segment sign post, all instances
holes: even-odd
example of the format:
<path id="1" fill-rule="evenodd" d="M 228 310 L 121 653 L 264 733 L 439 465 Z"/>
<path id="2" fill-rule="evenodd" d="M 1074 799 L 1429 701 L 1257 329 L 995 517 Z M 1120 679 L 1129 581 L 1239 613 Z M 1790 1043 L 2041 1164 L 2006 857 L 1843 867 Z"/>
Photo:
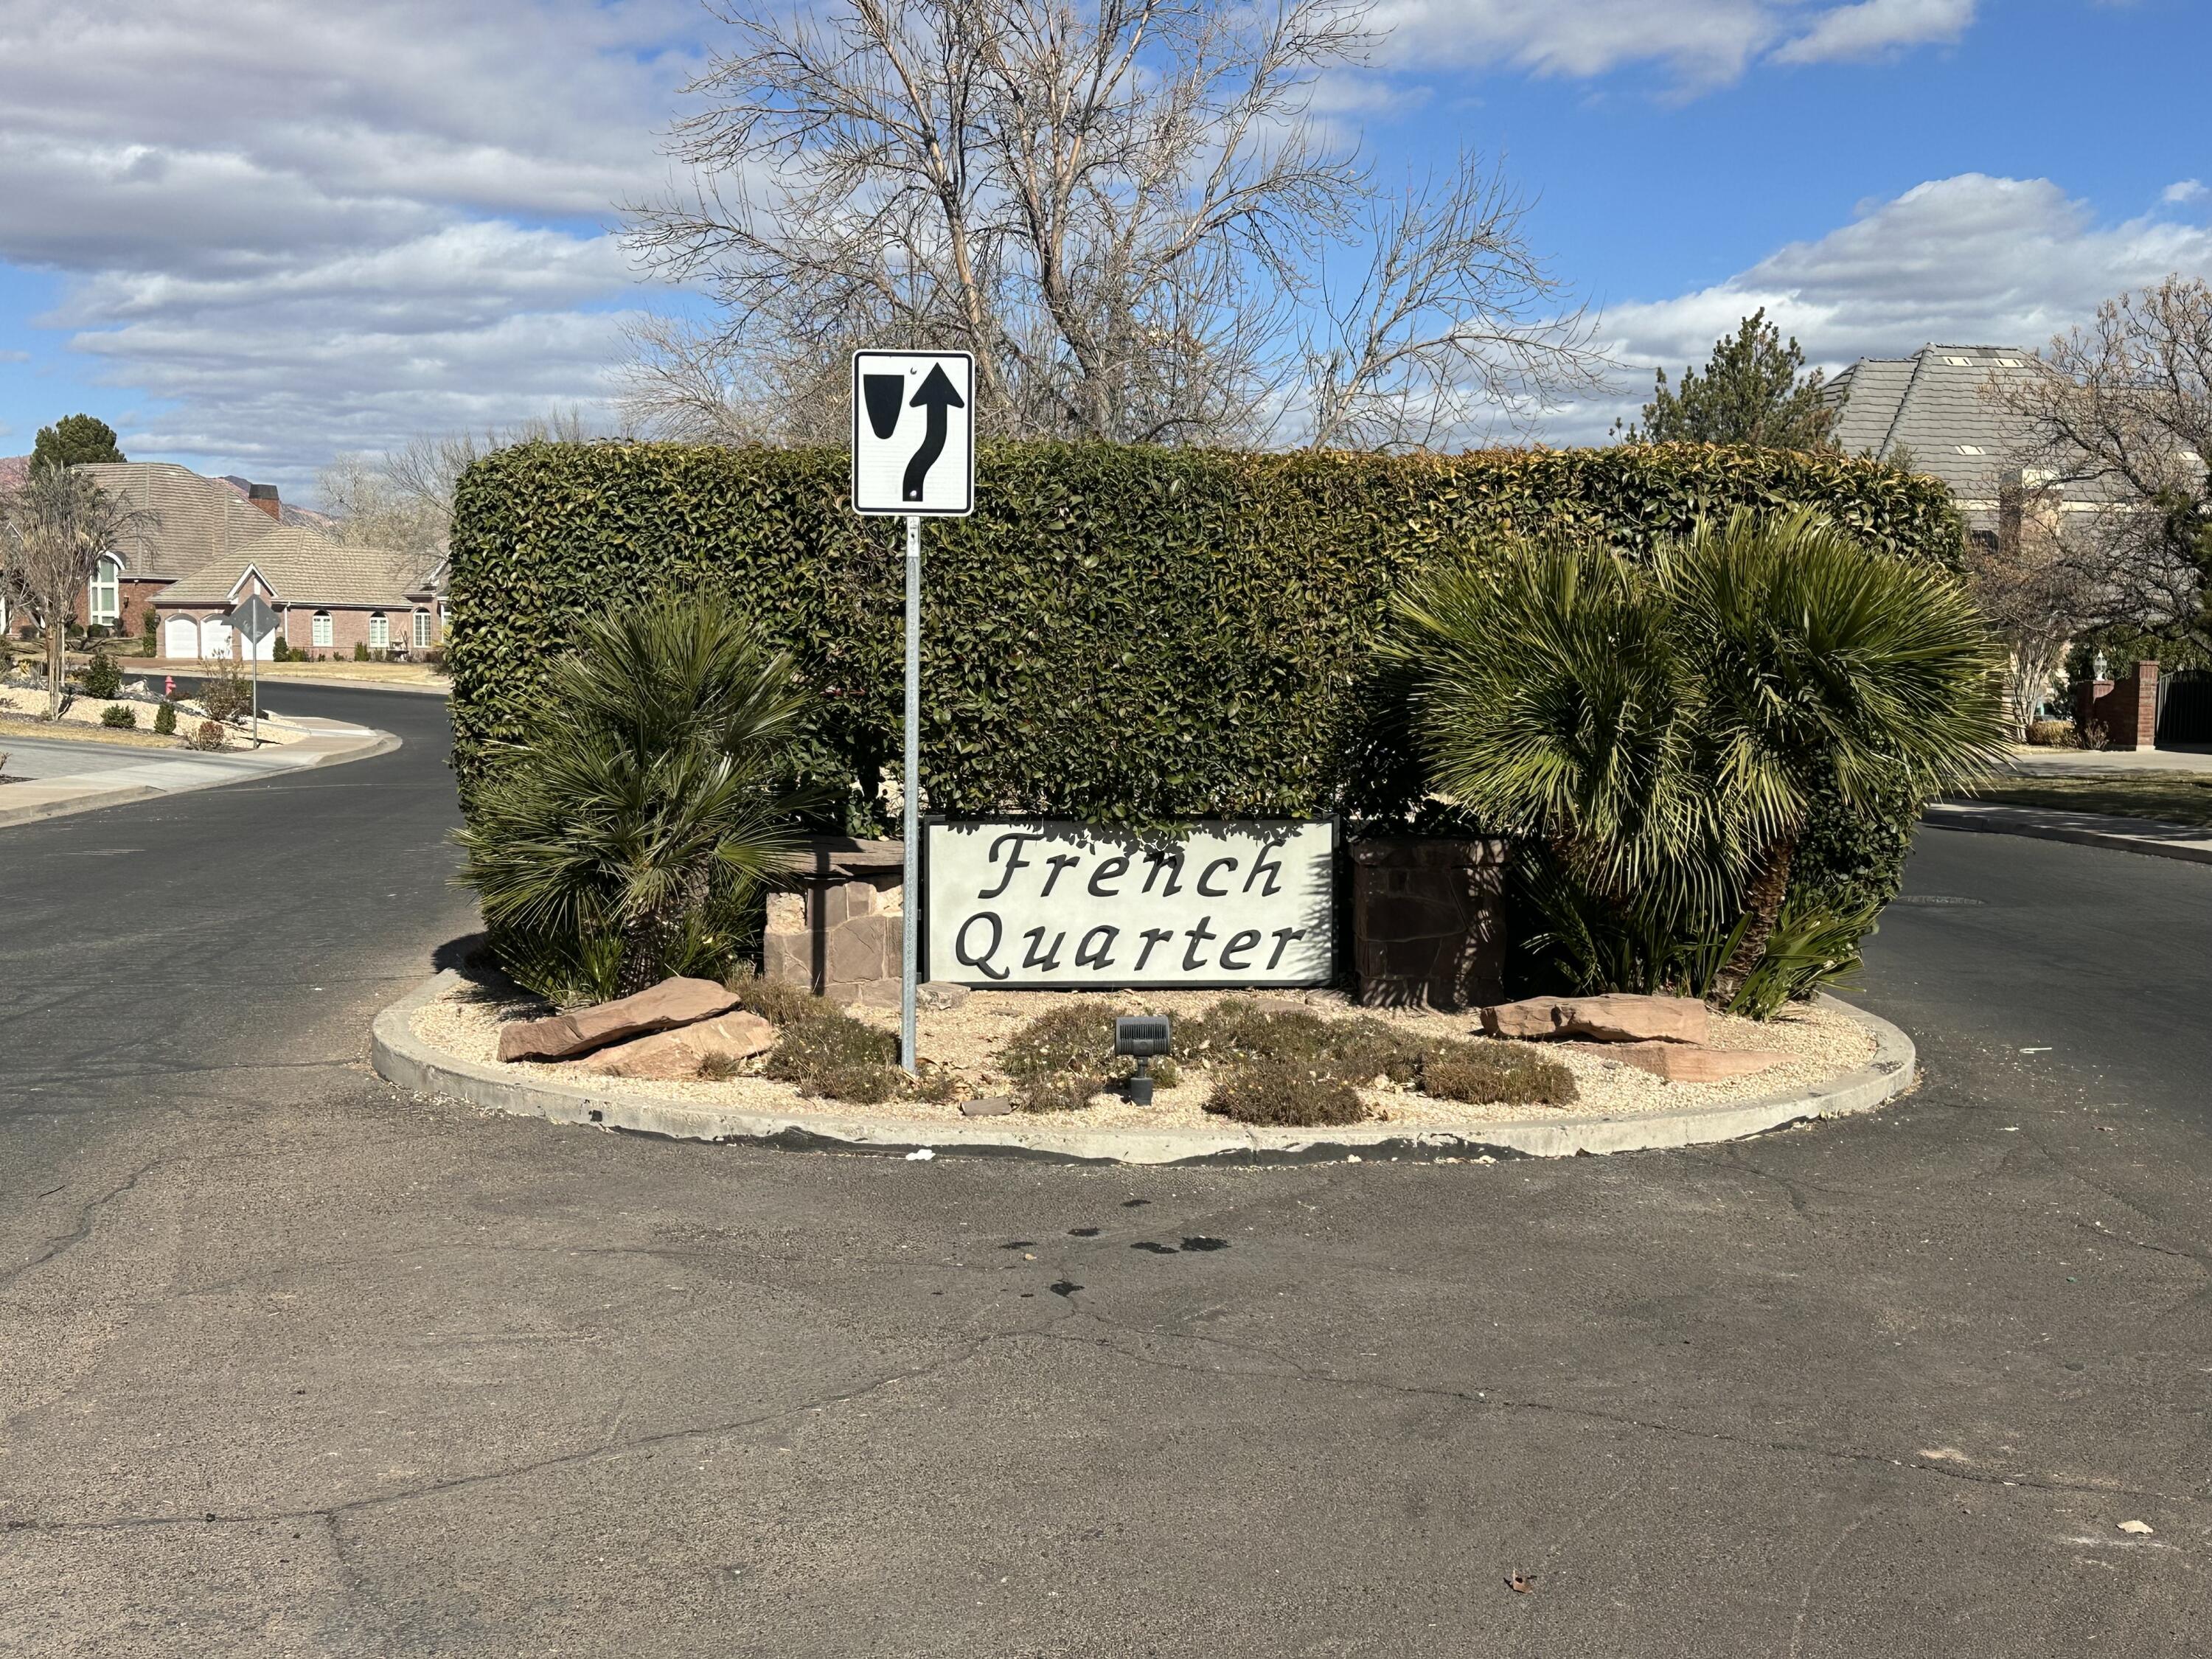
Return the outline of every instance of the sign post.
<path id="1" fill-rule="evenodd" d="M 278 621 L 274 613 L 258 594 L 252 594 L 229 614 L 227 620 L 235 636 L 247 640 L 252 679 L 252 738 L 257 747 L 258 741 L 258 648 L 260 641 L 274 631 Z"/>
<path id="2" fill-rule="evenodd" d="M 919 928 L 921 925 L 920 704 L 921 519 L 927 516 L 964 516 L 972 511 L 974 489 L 973 360 L 969 353 L 860 349 L 853 357 L 852 499 L 854 510 L 866 516 L 902 516 L 906 520 L 902 941 L 901 1065 L 911 1073 L 916 1067 L 916 995 Z"/>

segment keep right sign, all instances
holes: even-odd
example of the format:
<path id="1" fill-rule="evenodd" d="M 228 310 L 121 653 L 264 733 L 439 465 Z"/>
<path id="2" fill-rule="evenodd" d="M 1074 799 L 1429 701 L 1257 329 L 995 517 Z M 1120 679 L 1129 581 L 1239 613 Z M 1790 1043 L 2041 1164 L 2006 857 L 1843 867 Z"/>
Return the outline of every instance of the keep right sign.
<path id="1" fill-rule="evenodd" d="M 853 362 L 852 499 L 855 510 L 862 514 L 888 516 L 965 516 L 973 510 L 973 357 L 965 352 L 927 352 L 868 349 L 855 352 Z"/>

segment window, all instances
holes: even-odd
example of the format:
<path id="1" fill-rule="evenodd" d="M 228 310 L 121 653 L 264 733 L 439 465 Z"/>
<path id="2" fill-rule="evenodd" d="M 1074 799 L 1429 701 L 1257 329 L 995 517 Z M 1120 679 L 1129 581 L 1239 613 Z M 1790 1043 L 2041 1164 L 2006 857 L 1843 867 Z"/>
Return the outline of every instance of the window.
<path id="1" fill-rule="evenodd" d="M 413 614 L 413 646 L 418 649 L 428 649 L 432 642 L 431 615 L 428 611 L 417 609 Z"/>
<path id="2" fill-rule="evenodd" d="M 374 612 L 369 620 L 368 645 L 373 649 L 388 648 L 390 642 L 388 619 L 384 612 Z"/>
<path id="3" fill-rule="evenodd" d="M 315 611 L 313 616 L 311 628 L 311 641 L 313 647 L 328 647 L 334 644 L 333 625 L 331 613 L 327 610 Z"/>
<path id="4" fill-rule="evenodd" d="M 1966 357 L 1948 356 L 1943 358 L 1943 362 L 1948 366 L 1961 367 L 1972 367 L 1972 359 Z"/>
<path id="5" fill-rule="evenodd" d="M 1959 453 L 1965 455 L 1981 455 L 1986 453 L 1983 447 L 1962 444 L 1956 447 Z"/>
<path id="6" fill-rule="evenodd" d="M 2022 360 L 2017 358 L 2003 357 L 1996 360 L 1997 366 L 2005 368 L 2019 368 L 2023 367 Z"/>
<path id="7" fill-rule="evenodd" d="M 120 593 L 120 561 L 109 555 L 101 557 L 97 563 L 90 582 L 89 622 L 95 624 L 113 624 L 121 615 Z"/>

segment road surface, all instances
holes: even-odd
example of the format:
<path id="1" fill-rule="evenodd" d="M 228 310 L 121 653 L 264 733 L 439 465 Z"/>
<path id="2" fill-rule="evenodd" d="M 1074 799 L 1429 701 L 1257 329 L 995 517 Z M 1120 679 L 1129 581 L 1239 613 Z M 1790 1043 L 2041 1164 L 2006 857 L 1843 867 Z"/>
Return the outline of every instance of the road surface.
<path id="1" fill-rule="evenodd" d="M 393 756 L 0 834 L 0 1653 L 32 1655 L 1281 1656 L 2184 1655 L 2212 1644 L 2206 1413 L 2212 1378 L 2205 993 L 2212 870 L 2054 844 L 1928 831 L 1873 954 L 1864 1000 L 1920 1037 L 1929 1081 L 1878 1116 L 1713 1150 L 1553 1163 L 1147 1171 L 780 1152 L 651 1141 L 415 1101 L 368 1073 L 367 1023 L 471 926 L 444 838 L 454 822 L 440 702 L 398 694 L 285 689 L 291 705 L 399 732 Z"/>

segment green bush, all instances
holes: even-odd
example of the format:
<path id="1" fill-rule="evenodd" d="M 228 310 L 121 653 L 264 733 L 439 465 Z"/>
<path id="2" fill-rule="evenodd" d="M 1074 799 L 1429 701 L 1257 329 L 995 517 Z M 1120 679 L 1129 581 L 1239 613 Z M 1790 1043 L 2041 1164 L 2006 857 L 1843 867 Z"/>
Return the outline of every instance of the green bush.
<path id="1" fill-rule="evenodd" d="M 353 648 L 352 659 L 356 662 L 367 663 L 371 659 L 368 647 L 365 641 L 356 641 Z"/>
<path id="2" fill-rule="evenodd" d="M 1456 458 L 1285 454 L 1041 443 L 985 447 L 975 516 L 927 527 L 922 750 L 930 808 L 963 817 L 1003 811 L 1146 824 L 1220 816 L 1401 813 L 1421 791 L 1397 720 L 1393 676 L 1374 651 L 1397 588 L 1414 572 L 1510 533 L 1562 528 L 1604 538 L 1638 556 L 1707 510 L 1810 503 L 1872 544 L 1921 560 L 1954 562 L 1961 532 L 1942 486 L 1868 461 L 1693 446 L 1480 453 Z M 469 469 L 456 494 L 450 643 L 457 768 L 469 799 L 541 708 L 550 665 L 585 618 L 665 589 L 732 592 L 763 618 L 820 696 L 793 764 L 830 787 L 837 826 L 868 834 L 888 828 L 878 789 L 897 759 L 901 712 L 902 526 L 849 512 L 844 453 L 629 444 L 530 445 L 499 451 Z"/>
<path id="3" fill-rule="evenodd" d="M 136 709 L 127 704 L 115 703 L 102 710 L 101 725 L 105 727 L 118 729 L 135 729 L 138 724 Z"/>
<path id="4" fill-rule="evenodd" d="M 123 678 L 121 672 L 104 650 L 96 650 L 78 676 L 78 682 L 87 697 L 104 700 L 114 697 L 120 691 Z"/>
<path id="5" fill-rule="evenodd" d="M 177 712 L 173 702 L 166 700 L 160 704 L 155 713 L 153 728 L 155 734 L 166 737 L 174 735 L 177 725 Z"/>
<path id="6" fill-rule="evenodd" d="M 1516 1043 L 1488 1042 L 1458 1043 L 1425 1058 L 1420 1079 L 1421 1091 L 1436 1098 L 1480 1103 L 1569 1105 L 1578 1098 L 1571 1072 L 1559 1060 Z"/>

